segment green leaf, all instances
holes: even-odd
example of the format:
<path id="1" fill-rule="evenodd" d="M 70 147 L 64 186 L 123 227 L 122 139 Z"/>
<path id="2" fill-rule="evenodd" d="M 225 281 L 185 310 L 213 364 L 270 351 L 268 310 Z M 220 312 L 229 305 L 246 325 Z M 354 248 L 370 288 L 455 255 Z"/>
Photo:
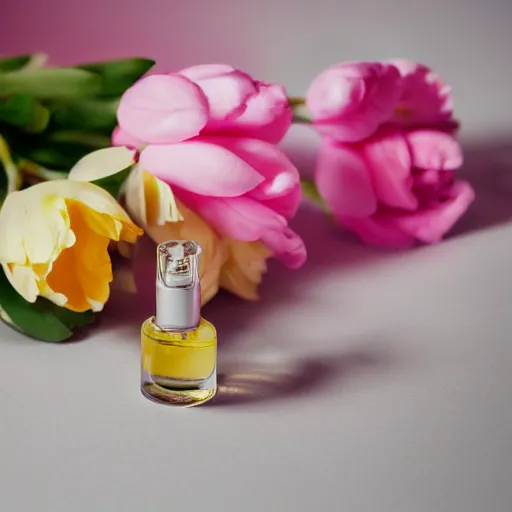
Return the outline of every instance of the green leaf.
<path id="1" fill-rule="evenodd" d="M 54 316 L 69 329 L 73 331 L 74 330 L 83 327 L 92 323 L 94 319 L 94 314 L 91 310 L 84 312 L 77 312 L 69 310 L 63 307 L 58 306 L 48 300 L 39 298 L 34 305 L 37 310 L 45 314 L 50 314 Z"/>
<path id="2" fill-rule="evenodd" d="M 22 68 L 30 62 L 31 55 L 23 55 L 19 56 L 4 58 L 0 60 L 0 72 L 9 72 L 18 70 Z"/>
<path id="3" fill-rule="evenodd" d="M 82 69 L 68 68 L 44 68 L 42 69 L 29 69 L 0 74 L 0 97 L 5 97 L 14 94 L 28 94 L 33 96 L 37 99 L 50 100 L 59 100 L 64 99 L 89 97 L 95 94 L 100 90 L 102 80 L 99 75 Z"/>
<path id="4" fill-rule="evenodd" d="M 31 59 L 31 55 L 23 55 L 19 56 L 4 58 L 0 60 L 0 72 L 9 72 L 18 70 L 22 68 L 29 63 Z"/>
<path id="5" fill-rule="evenodd" d="M 37 133 L 44 131 L 48 124 L 50 116 L 49 110 L 44 107 L 33 97 L 29 95 L 19 94 L 15 94 L 6 100 L 0 102 L 0 120 L 23 129 L 28 132 Z"/>
<path id="6" fill-rule="evenodd" d="M 116 114 L 119 100 L 81 99 L 58 105 L 52 110 L 52 123 L 58 129 L 77 130 L 107 133 L 110 136 L 117 123 Z"/>
<path id="7" fill-rule="evenodd" d="M 142 58 L 128 58 L 88 64 L 77 66 L 77 68 L 95 73 L 101 76 L 102 82 L 101 90 L 98 95 L 105 97 L 120 96 L 136 81 L 146 73 L 155 63 L 153 60 Z"/>
<path id="8" fill-rule="evenodd" d="M 0 73 L 10 72 L 13 71 L 17 71 L 28 66 L 32 67 L 41 67 L 43 66 L 47 56 L 44 54 L 28 54 L 24 55 L 4 58 L 0 60 Z"/>
<path id="9" fill-rule="evenodd" d="M 113 197 L 118 198 L 120 194 L 123 185 L 133 167 L 134 166 L 130 166 L 118 172 L 102 178 L 95 180 L 90 182 L 104 189 L 112 195 Z"/>
<path id="10" fill-rule="evenodd" d="M 16 328 L 27 335 L 40 340 L 50 342 L 60 342 L 69 339 L 73 334 L 75 329 L 92 323 L 94 316 L 92 312 L 76 313 L 57 306 L 49 301 L 39 298 L 34 304 L 27 302 L 12 286 L 1 269 L 0 274 L 0 306 L 10 318 Z"/>
<path id="11" fill-rule="evenodd" d="M 69 170 L 78 161 L 91 151 L 91 146 L 79 141 L 76 142 L 72 141 L 68 142 L 51 140 L 46 139 L 32 146 L 24 148 L 23 157 L 36 163 L 42 166 L 58 170 Z"/>
<path id="12" fill-rule="evenodd" d="M 111 140 L 110 133 L 108 136 L 95 133 L 91 133 L 78 131 L 67 131 L 59 131 L 48 133 L 47 137 L 48 141 L 51 141 L 63 143 L 75 143 L 80 144 L 89 148 L 89 151 L 105 148 L 110 146 Z"/>

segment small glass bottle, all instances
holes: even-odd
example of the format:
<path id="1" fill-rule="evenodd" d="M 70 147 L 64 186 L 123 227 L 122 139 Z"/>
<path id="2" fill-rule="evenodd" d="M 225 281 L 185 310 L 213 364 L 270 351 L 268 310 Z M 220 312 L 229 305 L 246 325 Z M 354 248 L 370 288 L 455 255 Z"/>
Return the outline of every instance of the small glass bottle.
<path id="1" fill-rule="evenodd" d="M 212 398 L 216 392 L 216 375 L 217 341 L 216 331 L 213 325 L 202 317 L 200 311 L 201 304 L 200 281 L 198 271 L 198 266 L 201 247 L 193 241 L 169 241 L 158 245 L 157 251 L 156 300 L 156 315 L 148 319 L 143 323 L 141 331 L 141 391 L 148 399 L 161 403 L 187 407 L 201 404 Z"/>

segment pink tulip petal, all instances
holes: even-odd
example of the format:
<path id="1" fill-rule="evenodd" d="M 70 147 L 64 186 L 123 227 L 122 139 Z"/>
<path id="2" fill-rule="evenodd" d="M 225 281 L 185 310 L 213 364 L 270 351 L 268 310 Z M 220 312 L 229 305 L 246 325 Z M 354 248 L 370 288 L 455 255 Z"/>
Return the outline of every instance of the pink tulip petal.
<path id="1" fill-rule="evenodd" d="M 401 92 L 401 79 L 398 71 L 393 65 L 371 62 L 348 62 L 329 68 L 316 78 L 309 89 L 306 99 L 306 103 L 313 121 L 313 126 L 321 135 L 331 137 L 340 142 L 356 142 L 364 139 L 372 134 L 377 128 L 391 117 Z"/>
<path id="2" fill-rule="evenodd" d="M 396 226 L 385 216 L 377 213 L 376 215 L 366 218 L 339 218 L 340 222 L 348 229 L 352 231 L 365 243 L 372 246 L 388 249 L 406 249 L 412 247 L 415 242 L 414 237 L 406 233 Z"/>
<path id="3" fill-rule="evenodd" d="M 281 260 L 283 264 L 290 268 L 295 269 L 301 267 L 305 262 L 307 258 L 307 254 L 305 245 L 303 241 L 294 231 L 287 227 L 284 231 L 270 231 L 266 232 L 262 239 L 266 246 L 272 251 L 274 255 Z"/>
<path id="4" fill-rule="evenodd" d="M 427 170 L 437 170 L 442 171 L 459 169 L 463 162 L 462 150 L 459 143 L 451 134 L 437 130 L 423 130 L 411 130 L 407 135 L 407 139 L 409 144 L 413 162 L 412 164 L 415 168 Z"/>
<path id="5" fill-rule="evenodd" d="M 362 155 L 354 148 L 338 145 L 329 141 L 325 141 L 320 148 L 317 160 L 315 179 L 319 192 L 333 213 L 338 216 L 366 217 L 373 214 L 377 208 L 377 201 L 371 181 L 369 169 Z"/>
<path id="6" fill-rule="evenodd" d="M 184 195 L 180 192 L 176 192 L 180 199 L 197 212 L 214 227 L 219 234 L 235 239 L 245 241 L 253 241 L 260 240 L 267 231 L 283 231 L 287 226 L 286 219 L 255 200 L 245 197 L 222 198 L 218 197 L 206 197 L 188 193 Z"/>
<path id="7" fill-rule="evenodd" d="M 178 192 L 181 199 L 196 211 L 222 235 L 233 239 L 245 241 L 254 241 L 261 240 L 272 251 L 273 255 L 283 261 L 283 263 L 292 268 L 297 268 L 303 264 L 306 258 L 306 250 L 302 239 L 291 230 L 287 225 L 286 219 L 261 203 L 250 198 L 244 197 L 231 198 L 227 199 L 222 198 L 207 198 L 191 194 L 182 195 Z"/>
<path id="8" fill-rule="evenodd" d="M 117 126 L 114 130 L 112 134 L 112 146 L 126 146 L 132 148 L 137 149 L 143 146 L 144 142 L 134 137 L 126 131 L 119 126 Z"/>
<path id="9" fill-rule="evenodd" d="M 206 196 L 231 197 L 243 195 L 256 187 L 265 179 L 249 165 L 228 150 L 220 146 L 198 140 L 169 145 L 151 145 L 145 148 L 141 153 L 139 161 L 141 167 L 163 181 L 194 193 Z"/>
<path id="10" fill-rule="evenodd" d="M 426 171 L 415 171 L 413 178 L 414 178 L 413 190 L 416 197 L 418 198 L 420 206 L 427 206 L 433 203 L 436 205 L 442 193 L 451 187 L 454 181 L 454 171 L 442 171 L 428 170 Z"/>
<path id="11" fill-rule="evenodd" d="M 363 99 L 367 89 L 365 82 L 362 76 L 357 76 L 358 72 L 354 72 L 355 76 L 347 76 L 347 69 L 343 67 L 334 67 L 325 71 L 315 78 L 308 91 L 306 99 L 308 109 L 314 118 L 329 118 L 350 112 L 357 108 Z"/>
<path id="12" fill-rule="evenodd" d="M 417 211 L 413 213 L 404 213 L 393 218 L 393 223 L 400 229 L 412 236 L 425 243 L 438 243 L 443 237 L 463 215 L 475 198 L 475 194 L 473 189 L 469 183 L 464 181 L 458 181 L 453 184 L 451 188 L 447 190 L 446 197 L 435 206 Z"/>
<path id="13" fill-rule="evenodd" d="M 189 79 L 198 85 L 202 90 L 208 99 L 210 110 L 210 120 L 221 121 L 229 117 L 237 117 L 243 113 L 246 109 L 246 101 L 253 95 L 258 92 L 251 77 L 243 72 L 226 65 L 221 65 L 211 64 L 194 66 L 180 71 L 179 74 Z"/>
<path id="14" fill-rule="evenodd" d="M 271 200 L 275 210 L 286 217 L 294 216 L 300 202 L 300 194 L 292 193 L 300 184 L 300 177 L 297 169 L 281 149 L 270 143 L 256 139 L 229 137 L 201 137 L 202 140 L 217 144 L 225 148 L 245 162 L 266 179 L 260 185 L 249 192 L 248 196 L 261 201 L 267 201 Z"/>
<path id="15" fill-rule="evenodd" d="M 393 120 L 395 122 L 408 125 L 415 124 L 436 123 L 450 120 L 453 109 L 453 103 L 451 93 L 451 87 L 444 83 L 441 78 L 426 66 L 409 60 L 399 59 L 390 62 L 399 70 L 402 77 L 403 89 Z"/>
<path id="16" fill-rule="evenodd" d="M 245 111 L 238 117 L 228 119 L 222 122 L 210 122 L 204 130 L 204 134 L 219 135 L 232 135 L 244 138 L 251 138 L 263 140 L 277 145 L 287 132 L 291 124 L 292 114 L 285 89 L 281 85 L 255 82 L 257 93 L 248 98 Z"/>
<path id="17" fill-rule="evenodd" d="M 138 81 L 123 94 L 117 113 L 119 125 L 124 130 L 134 137 L 148 143 L 155 144 L 179 142 L 197 136 L 208 120 L 208 101 L 199 87 L 191 81 L 184 77 L 176 74 L 168 75 L 154 75 L 146 77 Z"/>
<path id="18" fill-rule="evenodd" d="M 302 198 L 302 188 L 300 184 L 296 184 L 292 189 L 288 189 L 286 193 L 282 196 L 273 198 L 259 200 L 262 204 L 272 209 L 281 215 L 288 219 L 293 218 L 297 212 L 299 206 Z"/>
<path id="19" fill-rule="evenodd" d="M 370 169 L 375 191 L 380 202 L 388 206 L 408 210 L 415 210 L 419 203 L 412 191 L 413 179 L 411 175 L 411 158 L 406 139 L 401 132 L 390 129 L 382 129 L 373 137 L 363 144 L 364 154 Z"/>
<path id="20" fill-rule="evenodd" d="M 357 142 L 371 135 L 378 127 L 380 123 L 377 117 L 353 116 L 348 116 L 342 122 L 332 121 L 315 121 L 313 124 L 314 129 L 322 136 L 331 138 L 336 141 L 349 143 L 353 142 Z"/>

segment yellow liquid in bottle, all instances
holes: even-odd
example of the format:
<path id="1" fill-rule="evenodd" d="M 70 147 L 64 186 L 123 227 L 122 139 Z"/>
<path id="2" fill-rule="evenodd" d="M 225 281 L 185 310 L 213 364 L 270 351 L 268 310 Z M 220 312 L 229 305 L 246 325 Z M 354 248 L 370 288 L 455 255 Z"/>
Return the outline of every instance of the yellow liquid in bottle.
<path id="1" fill-rule="evenodd" d="M 154 316 L 144 322 L 141 332 L 142 372 L 142 379 L 141 388 L 144 395 L 155 401 L 175 405 L 188 406 L 197 405 L 210 399 L 215 395 L 216 387 L 216 369 L 217 347 L 216 331 L 212 324 L 203 318 L 196 330 L 182 332 L 162 330 L 154 323 Z"/>

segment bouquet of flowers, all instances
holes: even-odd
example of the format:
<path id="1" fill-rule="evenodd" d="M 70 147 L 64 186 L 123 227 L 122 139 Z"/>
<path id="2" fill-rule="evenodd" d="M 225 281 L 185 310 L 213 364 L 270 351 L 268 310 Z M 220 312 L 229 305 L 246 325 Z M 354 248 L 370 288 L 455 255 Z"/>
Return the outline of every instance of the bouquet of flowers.
<path id="1" fill-rule="evenodd" d="M 307 260 L 304 242 L 287 224 L 296 213 L 303 193 L 326 208 L 342 225 L 368 244 L 399 248 L 439 241 L 468 207 L 475 196 L 470 184 L 453 179 L 463 156 L 455 136 L 459 124 L 453 119 L 450 90 L 429 68 L 409 61 L 341 63 L 322 72 L 313 82 L 305 98 L 289 98 L 283 86 L 254 79 L 246 73 L 226 65 L 201 65 L 165 74 L 147 74 L 154 62 L 146 59 L 130 59 L 87 64 L 69 68 L 47 68 L 41 55 L 0 59 L 0 310 L 3 320 L 30 336 L 47 341 L 66 341 L 78 327 L 91 323 L 107 301 L 113 276 L 112 255 L 129 256 L 132 246 L 144 232 L 157 243 L 171 239 L 193 239 L 203 247 L 200 272 L 203 304 L 212 299 L 221 287 L 249 301 L 256 299 L 268 258 L 274 257 L 290 268 L 299 268 Z M 278 145 L 294 122 L 308 123 L 322 136 L 314 181 L 301 180 L 297 169 Z"/>

